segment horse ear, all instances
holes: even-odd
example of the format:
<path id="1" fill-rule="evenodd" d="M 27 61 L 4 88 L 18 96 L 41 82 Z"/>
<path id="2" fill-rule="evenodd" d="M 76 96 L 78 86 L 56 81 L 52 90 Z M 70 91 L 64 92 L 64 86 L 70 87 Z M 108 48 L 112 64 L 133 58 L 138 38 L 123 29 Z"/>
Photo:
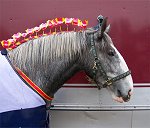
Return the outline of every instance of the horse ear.
<path id="1" fill-rule="evenodd" d="M 107 18 L 108 20 L 107 16 L 105 19 L 104 17 L 101 27 L 101 33 L 104 33 L 105 29 L 106 31 L 107 23 Z"/>
<path id="2" fill-rule="evenodd" d="M 102 24 L 98 31 L 98 38 L 102 38 L 103 37 L 103 33 L 104 33 L 107 27 L 107 17 L 103 19 Z"/>
<path id="3" fill-rule="evenodd" d="M 105 33 L 109 33 L 110 29 L 110 24 L 109 24 L 106 29 L 105 32 Z"/>

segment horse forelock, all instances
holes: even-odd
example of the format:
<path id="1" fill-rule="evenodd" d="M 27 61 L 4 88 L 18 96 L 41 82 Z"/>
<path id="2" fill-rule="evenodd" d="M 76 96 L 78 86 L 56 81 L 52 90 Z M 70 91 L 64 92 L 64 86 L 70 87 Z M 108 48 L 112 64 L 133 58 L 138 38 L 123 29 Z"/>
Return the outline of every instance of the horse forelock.
<path id="1" fill-rule="evenodd" d="M 12 60 L 13 64 L 17 65 L 20 68 L 26 69 L 27 65 L 30 65 L 31 68 L 35 66 L 37 64 L 39 64 L 47 67 L 49 63 L 50 63 L 58 59 L 66 60 L 70 60 L 76 56 L 77 54 L 81 54 L 83 46 L 84 48 L 85 46 L 85 32 L 83 31 L 79 32 L 75 32 L 71 31 L 73 32 L 65 32 L 59 33 L 52 35 L 44 36 L 37 39 L 34 39 L 27 42 L 21 45 L 15 49 L 9 52 L 10 59 Z"/>

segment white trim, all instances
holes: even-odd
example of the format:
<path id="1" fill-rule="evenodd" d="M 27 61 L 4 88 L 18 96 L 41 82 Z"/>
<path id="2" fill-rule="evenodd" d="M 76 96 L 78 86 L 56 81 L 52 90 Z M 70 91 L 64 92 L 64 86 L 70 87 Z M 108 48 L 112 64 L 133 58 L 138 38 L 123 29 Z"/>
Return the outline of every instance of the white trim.
<path id="1" fill-rule="evenodd" d="M 141 111 L 150 110 L 150 105 L 68 105 L 54 104 L 53 107 L 50 108 L 50 110 L 54 110 L 65 111 Z"/>
<path id="2" fill-rule="evenodd" d="M 150 86 L 150 83 L 134 83 L 135 86 Z"/>
<path id="3" fill-rule="evenodd" d="M 64 84 L 64 86 L 92 86 L 90 85 L 97 86 L 94 84 Z M 134 83 L 134 86 L 150 86 L 150 83 Z"/>

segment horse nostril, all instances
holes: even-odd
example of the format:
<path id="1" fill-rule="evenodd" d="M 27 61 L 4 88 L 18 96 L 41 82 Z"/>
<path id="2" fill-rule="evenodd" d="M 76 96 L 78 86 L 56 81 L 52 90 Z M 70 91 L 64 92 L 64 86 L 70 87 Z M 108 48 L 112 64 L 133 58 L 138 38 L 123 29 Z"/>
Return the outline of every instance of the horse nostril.
<path id="1" fill-rule="evenodd" d="M 131 88 L 128 92 L 128 95 L 131 96 L 132 95 L 132 91 Z"/>

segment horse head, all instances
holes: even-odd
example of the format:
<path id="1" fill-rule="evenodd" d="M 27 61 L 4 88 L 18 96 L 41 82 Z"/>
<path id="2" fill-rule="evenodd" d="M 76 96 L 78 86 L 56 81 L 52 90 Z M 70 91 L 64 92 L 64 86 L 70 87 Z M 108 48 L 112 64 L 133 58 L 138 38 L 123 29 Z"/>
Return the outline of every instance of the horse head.
<path id="1" fill-rule="evenodd" d="M 89 77 L 94 80 L 97 85 L 99 89 L 103 87 L 106 87 L 112 95 L 113 99 L 119 102 L 125 102 L 129 101 L 133 91 L 133 83 L 131 75 L 127 65 L 121 54 L 119 52 L 114 45 L 109 35 L 108 34 L 110 26 L 111 25 L 107 26 L 107 19 L 106 17 L 103 21 L 102 26 L 96 30 L 92 28 L 88 29 L 85 31 L 87 44 L 87 49 L 84 51 L 83 56 L 81 61 L 83 65 L 84 69 Z"/>
<path id="2" fill-rule="evenodd" d="M 64 83 L 77 72 L 80 70 L 84 70 L 88 76 L 92 78 L 96 83 L 99 89 L 105 87 L 110 91 L 114 99 L 119 102 L 128 101 L 133 91 L 133 83 L 131 75 L 126 63 L 123 58 L 114 45 L 108 33 L 110 26 L 107 27 L 107 19 L 105 18 L 102 23 L 101 27 L 100 27 L 95 30 L 92 28 L 77 32 L 72 31 L 70 32 L 64 32 L 53 34 L 30 40 L 14 49 L 8 53 L 10 59 L 13 64 L 24 72 L 30 79 L 44 91 L 47 95 L 52 96 L 56 93 L 59 88 L 61 88 Z"/>

